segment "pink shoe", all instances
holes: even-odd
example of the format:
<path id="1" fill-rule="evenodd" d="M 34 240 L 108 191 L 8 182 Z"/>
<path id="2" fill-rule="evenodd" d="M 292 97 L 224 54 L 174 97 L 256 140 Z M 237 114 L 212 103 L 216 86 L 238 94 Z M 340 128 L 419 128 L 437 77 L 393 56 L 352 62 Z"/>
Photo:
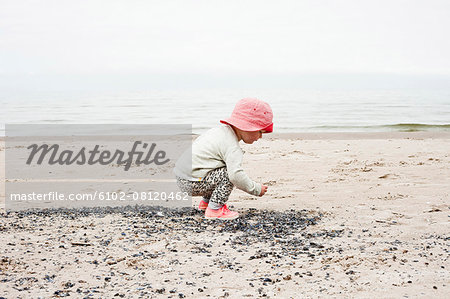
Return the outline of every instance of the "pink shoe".
<path id="1" fill-rule="evenodd" d="M 205 214 L 205 218 L 208 219 L 219 219 L 228 220 L 235 219 L 239 217 L 239 213 L 238 212 L 230 211 L 225 204 L 220 209 L 214 210 L 208 207 L 206 210 Z"/>
<path id="2" fill-rule="evenodd" d="M 202 199 L 199 204 L 198 209 L 204 211 L 207 209 L 208 205 L 209 204 L 204 201 Z"/>

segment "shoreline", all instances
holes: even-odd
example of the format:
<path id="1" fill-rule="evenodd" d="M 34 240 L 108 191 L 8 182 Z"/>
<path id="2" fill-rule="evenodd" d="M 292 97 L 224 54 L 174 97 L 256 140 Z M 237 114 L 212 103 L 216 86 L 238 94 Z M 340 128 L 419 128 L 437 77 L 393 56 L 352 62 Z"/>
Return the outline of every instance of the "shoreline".
<path id="1" fill-rule="evenodd" d="M 433 132 L 429 131 L 403 132 L 394 131 L 392 132 L 300 132 L 278 133 L 276 132 L 263 135 L 263 139 L 276 140 L 276 139 L 311 140 L 355 140 L 359 139 L 363 140 L 372 139 L 450 139 L 450 132 L 446 131 L 439 131 Z M 0 142 L 4 142 L 6 137 L 4 136 L 0 136 Z M 200 134 L 193 134 L 193 136 L 199 136 Z"/>
<path id="2" fill-rule="evenodd" d="M 420 131 L 418 132 L 316 132 L 307 132 L 285 133 L 274 133 L 263 135 L 263 137 L 271 135 L 270 138 L 273 139 L 279 138 L 282 139 L 292 139 L 315 140 L 354 140 L 359 139 L 363 140 L 368 139 L 408 139 L 406 138 L 415 139 L 450 139 L 450 132 L 443 132 L 445 131 L 438 132 Z"/>

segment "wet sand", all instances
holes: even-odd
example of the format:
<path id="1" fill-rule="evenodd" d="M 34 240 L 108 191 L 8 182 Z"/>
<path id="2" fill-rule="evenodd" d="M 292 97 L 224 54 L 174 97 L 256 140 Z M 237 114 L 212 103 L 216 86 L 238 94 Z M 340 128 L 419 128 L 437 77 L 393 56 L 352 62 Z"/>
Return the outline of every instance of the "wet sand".
<path id="1" fill-rule="evenodd" d="M 407 133 L 287 134 L 269 135 L 252 145 L 242 145 L 246 152 L 244 166 L 251 178 L 269 184 L 269 192 L 263 197 L 257 198 L 238 190 L 233 191 L 229 204 L 242 213 L 242 217 L 231 222 L 204 220 L 201 213 L 193 209 L 173 210 L 125 207 L 2 213 L 0 220 L 1 255 L 0 260 L 0 297 L 70 297 L 165 298 L 226 298 L 277 297 L 281 298 L 320 297 L 445 298 L 450 291 L 449 254 L 450 133 Z"/>

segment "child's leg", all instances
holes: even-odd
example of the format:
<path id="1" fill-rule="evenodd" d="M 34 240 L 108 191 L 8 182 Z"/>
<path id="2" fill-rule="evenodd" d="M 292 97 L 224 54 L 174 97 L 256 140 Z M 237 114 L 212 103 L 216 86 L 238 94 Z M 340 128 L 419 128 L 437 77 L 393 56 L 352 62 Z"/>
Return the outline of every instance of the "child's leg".
<path id="1" fill-rule="evenodd" d="M 203 196 L 203 200 L 200 202 L 199 207 L 200 210 L 204 210 L 208 207 L 209 201 L 210 198 L 213 190 L 208 190 L 208 189 L 198 185 L 199 182 L 186 180 L 181 178 L 177 177 L 177 184 L 180 190 L 192 196 Z"/>
<path id="2" fill-rule="evenodd" d="M 182 192 L 185 192 L 191 196 L 192 196 L 193 190 L 193 182 L 188 180 L 177 177 L 176 176 L 177 184 L 179 188 Z"/>
<path id="3" fill-rule="evenodd" d="M 211 171 L 204 177 L 202 181 L 190 181 L 178 178 L 177 177 L 177 182 L 179 187 L 182 191 L 187 193 L 192 196 L 203 196 L 204 201 L 210 204 L 210 208 L 214 209 L 218 209 L 222 207 L 228 199 L 232 191 L 234 186 L 229 179 L 226 167 L 222 167 Z"/>
<path id="4" fill-rule="evenodd" d="M 202 194 L 204 197 L 204 201 L 209 202 L 209 207 L 213 209 L 219 209 L 225 204 L 229 197 L 232 191 L 234 186 L 229 179 L 226 167 L 223 167 L 210 171 L 206 176 L 201 182 L 206 192 Z"/>

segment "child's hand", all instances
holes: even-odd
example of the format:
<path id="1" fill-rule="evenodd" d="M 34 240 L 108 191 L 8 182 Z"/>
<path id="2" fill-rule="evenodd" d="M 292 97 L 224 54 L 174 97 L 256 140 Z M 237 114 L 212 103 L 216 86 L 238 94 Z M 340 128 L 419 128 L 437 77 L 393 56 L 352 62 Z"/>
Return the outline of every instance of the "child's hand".
<path id="1" fill-rule="evenodd" d="M 264 185 L 262 185 L 261 190 L 261 192 L 259 196 L 261 197 L 262 196 L 267 192 L 268 188 L 268 186 Z"/>

